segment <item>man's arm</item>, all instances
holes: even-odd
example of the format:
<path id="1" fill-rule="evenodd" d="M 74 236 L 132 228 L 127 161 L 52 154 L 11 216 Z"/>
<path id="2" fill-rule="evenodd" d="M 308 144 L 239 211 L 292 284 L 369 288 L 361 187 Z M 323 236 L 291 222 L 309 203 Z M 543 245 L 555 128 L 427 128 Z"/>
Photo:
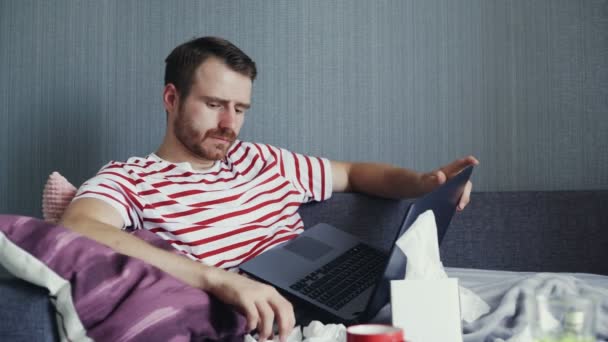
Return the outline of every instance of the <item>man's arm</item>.
<path id="1" fill-rule="evenodd" d="M 234 273 L 206 265 L 156 247 L 120 229 L 123 225 L 123 220 L 119 213 L 111 206 L 100 200 L 91 198 L 80 198 L 71 203 L 62 217 L 60 224 L 109 247 L 119 253 L 137 258 L 158 268 L 190 285 L 211 293 L 227 304 L 233 305 L 247 317 L 250 330 L 257 328 L 260 336 L 265 338 L 271 335 L 273 322 L 276 317 L 281 337 L 285 338 L 291 331 L 295 323 L 295 318 L 291 304 L 285 299 L 272 287 L 252 280 Z"/>
<path id="2" fill-rule="evenodd" d="M 436 170 L 426 173 L 419 173 L 408 169 L 396 167 L 387 164 L 367 163 L 354 163 L 335 161 L 331 161 L 333 182 L 333 191 L 339 192 L 354 191 L 387 198 L 409 198 L 421 196 L 431 191 L 437 187 L 469 165 L 475 165 L 479 163 L 474 157 L 470 156 L 455 161 Z M 468 181 L 461 199 L 458 209 L 462 210 L 469 202 L 472 183 Z"/>
<path id="3" fill-rule="evenodd" d="M 131 256 L 145 261 L 153 266 L 157 267 L 192 286 L 203 289 L 209 286 L 208 281 L 209 272 L 205 272 L 205 268 L 211 268 L 188 259 L 188 262 L 183 262 L 185 258 L 154 246 L 136 237 L 121 230 L 123 223 L 122 218 L 114 208 L 100 200 L 89 198 L 82 198 L 71 203 L 62 217 L 60 224 L 109 247 L 119 253 Z"/>

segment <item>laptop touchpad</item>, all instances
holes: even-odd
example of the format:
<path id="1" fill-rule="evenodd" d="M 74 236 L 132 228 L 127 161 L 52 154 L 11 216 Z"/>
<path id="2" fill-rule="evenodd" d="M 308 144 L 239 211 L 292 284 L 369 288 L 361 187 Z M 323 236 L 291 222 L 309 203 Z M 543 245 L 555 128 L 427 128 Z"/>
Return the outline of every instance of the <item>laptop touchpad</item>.
<path id="1" fill-rule="evenodd" d="M 311 261 L 313 261 L 321 257 L 331 251 L 332 247 L 318 240 L 308 237 L 304 236 L 300 236 L 292 241 L 291 243 L 287 244 L 284 248 L 294 253 Z"/>

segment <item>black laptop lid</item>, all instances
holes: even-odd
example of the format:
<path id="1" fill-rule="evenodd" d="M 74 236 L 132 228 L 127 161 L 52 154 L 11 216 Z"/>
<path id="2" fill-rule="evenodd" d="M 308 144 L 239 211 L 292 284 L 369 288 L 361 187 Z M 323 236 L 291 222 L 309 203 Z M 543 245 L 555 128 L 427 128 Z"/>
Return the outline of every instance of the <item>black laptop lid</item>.
<path id="1" fill-rule="evenodd" d="M 412 225 L 419 215 L 430 209 L 433 210 L 436 222 L 439 244 L 441 243 L 446 233 L 466 184 L 472 174 L 473 166 L 468 166 L 457 175 L 432 192 L 421 197 L 411 204 L 395 237 L 394 242 Z M 380 281 L 376 282 L 376 287 L 367 306 L 366 311 L 360 318 L 363 322 L 372 318 L 389 301 L 390 281 L 403 279 L 405 276 L 405 271 L 407 260 L 406 256 L 393 244 L 390 254 L 389 261 Z"/>

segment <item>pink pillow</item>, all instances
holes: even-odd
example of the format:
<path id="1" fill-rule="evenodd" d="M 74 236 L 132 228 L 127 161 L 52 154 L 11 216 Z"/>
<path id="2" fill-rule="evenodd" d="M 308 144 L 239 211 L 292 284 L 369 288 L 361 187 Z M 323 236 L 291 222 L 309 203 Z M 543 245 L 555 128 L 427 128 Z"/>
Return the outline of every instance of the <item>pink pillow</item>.
<path id="1" fill-rule="evenodd" d="M 67 179 L 57 172 L 53 172 L 49 177 L 44 187 L 42 198 L 42 211 L 44 220 L 55 225 L 61 218 L 65 210 L 72 200 L 76 193 L 77 188 L 68 181 Z"/>

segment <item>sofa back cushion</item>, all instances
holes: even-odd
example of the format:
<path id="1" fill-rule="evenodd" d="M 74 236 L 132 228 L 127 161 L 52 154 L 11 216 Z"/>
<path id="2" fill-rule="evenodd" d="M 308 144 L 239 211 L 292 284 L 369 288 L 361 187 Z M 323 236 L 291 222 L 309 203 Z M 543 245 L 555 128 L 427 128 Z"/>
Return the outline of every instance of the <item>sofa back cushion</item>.
<path id="1" fill-rule="evenodd" d="M 444 266 L 519 271 L 568 272 L 582 272 L 608 275 L 608 196 L 608 191 L 516 192 L 476 192 L 472 194 L 471 202 L 463 212 L 456 212 L 441 246 L 441 256 Z M 327 222 L 387 251 L 411 200 L 387 200 L 354 193 L 336 193 L 326 202 L 303 205 L 299 211 L 308 228 L 318 222 Z"/>

